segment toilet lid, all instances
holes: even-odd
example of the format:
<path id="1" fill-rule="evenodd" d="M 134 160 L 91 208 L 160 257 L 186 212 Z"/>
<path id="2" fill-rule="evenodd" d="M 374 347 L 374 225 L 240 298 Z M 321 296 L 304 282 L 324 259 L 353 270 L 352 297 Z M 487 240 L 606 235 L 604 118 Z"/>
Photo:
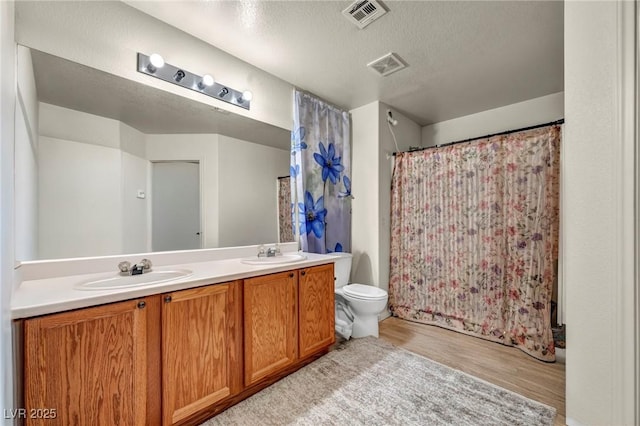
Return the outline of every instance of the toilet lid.
<path id="1" fill-rule="evenodd" d="M 356 284 L 350 284 L 343 287 L 344 293 L 349 296 L 357 298 L 368 299 L 382 299 L 387 297 L 387 293 L 383 290 L 379 288 L 370 285 Z"/>

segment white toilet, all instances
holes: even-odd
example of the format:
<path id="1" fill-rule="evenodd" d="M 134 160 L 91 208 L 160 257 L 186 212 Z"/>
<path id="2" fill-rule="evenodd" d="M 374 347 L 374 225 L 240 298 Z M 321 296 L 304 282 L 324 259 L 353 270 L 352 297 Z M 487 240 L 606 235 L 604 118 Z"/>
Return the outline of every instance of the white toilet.
<path id="1" fill-rule="evenodd" d="M 348 253 L 331 253 L 340 257 L 335 262 L 335 273 L 336 277 L 335 286 L 336 299 L 342 297 L 347 303 L 353 312 L 354 316 L 352 335 L 355 338 L 369 336 L 373 336 L 378 337 L 378 316 L 385 308 L 387 304 L 388 296 L 387 292 L 371 285 L 355 284 L 348 284 L 349 280 L 352 261 L 352 254 Z"/>

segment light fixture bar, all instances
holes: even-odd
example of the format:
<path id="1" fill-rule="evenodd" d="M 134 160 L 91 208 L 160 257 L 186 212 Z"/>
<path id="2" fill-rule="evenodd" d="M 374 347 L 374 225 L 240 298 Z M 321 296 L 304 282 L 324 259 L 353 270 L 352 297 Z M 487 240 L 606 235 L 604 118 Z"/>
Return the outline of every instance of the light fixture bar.
<path id="1" fill-rule="evenodd" d="M 231 88 L 215 82 L 211 85 L 207 85 L 208 81 L 201 76 L 192 73 L 184 69 L 176 67 L 165 62 L 160 68 L 151 63 L 151 57 L 138 52 L 137 57 L 137 70 L 142 73 L 206 95 L 245 109 L 250 110 L 250 98 L 243 97 L 243 92 Z"/>

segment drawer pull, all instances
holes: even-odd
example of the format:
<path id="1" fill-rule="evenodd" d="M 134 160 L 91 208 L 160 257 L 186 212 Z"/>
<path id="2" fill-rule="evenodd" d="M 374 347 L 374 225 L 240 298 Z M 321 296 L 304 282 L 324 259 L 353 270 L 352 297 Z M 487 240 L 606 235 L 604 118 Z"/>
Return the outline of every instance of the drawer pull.
<path id="1" fill-rule="evenodd" d="M 294 277 L 294 273 L 289 273 L 289 278 L 293 278 Z"/>
<path id="2" fill-rule="evenodd" d="M 164 298 L 164 302 L 166 303 L 170 303 L 172 300 L 172 296 L 168 295 L 167 294 Z"/>
<path id="3" fill-rule="evenodd" d="M 307 274 L 306 273 L 305 271 L 301 271 L 301 275 L 303 276 Z"/>
<path id="4" fill-rule="evenodd" d="M 139 301 L 137 305 L 138 308 L 141 309 L 145 308 L 146 304 L 146 302 L 144 301 Z"/>

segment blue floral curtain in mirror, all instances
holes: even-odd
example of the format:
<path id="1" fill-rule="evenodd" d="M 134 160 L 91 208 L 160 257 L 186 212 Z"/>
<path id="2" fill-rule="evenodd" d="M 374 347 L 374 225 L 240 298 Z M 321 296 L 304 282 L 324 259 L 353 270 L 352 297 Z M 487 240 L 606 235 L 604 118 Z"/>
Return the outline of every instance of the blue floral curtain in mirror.
<path id="1" fill-rule="evenodd" d="M 306 252 L 319 253 L 327 253 L 339 251 L 350 252 L 351 218 L 351 169 L 350 142 L 350 120 L 348 112 L 340 110 L 308 94 L 296 90 L 294 94 L 294 126 L 292 134 L 291 163 L 292 202 L 294 219 L 302 250 Z"/>

